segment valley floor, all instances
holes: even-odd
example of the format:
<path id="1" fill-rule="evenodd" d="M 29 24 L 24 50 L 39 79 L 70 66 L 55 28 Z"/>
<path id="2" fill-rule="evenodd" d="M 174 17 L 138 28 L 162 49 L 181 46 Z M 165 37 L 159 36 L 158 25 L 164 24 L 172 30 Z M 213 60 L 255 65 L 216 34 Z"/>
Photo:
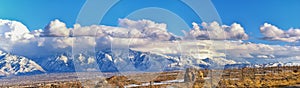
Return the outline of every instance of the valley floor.
<path id="1" fill-rule="evenodd" d="M 6 87 L 20 88 L 21 87 L 44 88 L 67 88 L 65 87 L 79 88 L 83 87 L 88 88 L 94 87 L 105 88 L 110 87 L 133 88 L 163 88 L 167 87 L 184 88 L 190 87 L 191 88 L 214 87 L 270 87 L 288 87 L 286 88 L 295 87 L 300 87 L 300 66 L 295 66 L 293 67 L 279 67 L 257 68 L 229 69 L 225 70 L 207 70 L 191 69 L 184 71 L 161 72 L 153 73 L 128 73 L 124 74 L 108 73 L 67 73 L 45 74 L 29 76 L 20 76 L 4 78 L 0 79 L 0 86 L 5 88 Z M 220 79 L 216 80 L 219 76 Z"/>

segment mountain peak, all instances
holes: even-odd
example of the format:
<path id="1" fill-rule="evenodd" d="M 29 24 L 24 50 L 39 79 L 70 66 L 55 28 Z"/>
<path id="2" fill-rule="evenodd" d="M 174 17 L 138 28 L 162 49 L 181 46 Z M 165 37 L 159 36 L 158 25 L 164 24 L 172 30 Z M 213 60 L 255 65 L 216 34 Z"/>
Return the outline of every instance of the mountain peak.
<path id="1" fill-rule="evenodd" d="M 0 58 L 0 76 L 17 75 L 27 74 L 34 73 L 34 74 L 38 73 L 42 73 L 46 72 L 43 68 L 33 61 L 27 58 L 20 56 L 11 55 L 11 54 L 2 53 L 2 56 Z"/>

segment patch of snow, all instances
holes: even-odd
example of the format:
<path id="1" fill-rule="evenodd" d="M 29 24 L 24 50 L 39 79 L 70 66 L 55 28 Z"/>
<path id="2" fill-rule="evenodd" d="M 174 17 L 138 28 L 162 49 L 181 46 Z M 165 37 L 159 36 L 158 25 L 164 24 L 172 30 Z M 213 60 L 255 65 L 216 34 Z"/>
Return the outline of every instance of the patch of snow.
<path id="1" fill-rule="evenodd" d="M 96 62 L 94 58 L 90 57 L 88 59 L 88 64 L 91 64 Z"/>
<path id="2" fill-rule="evenodd" d="M 68 61 L 68 57 L 67 57 L 63 55 L 62 55 L 57 59 L 62 60 L 66 65 Z"/>
<path id="3" fill-rule="evenodd" d="M 105 53 L 105 58 L 111 61 L 113 61 L 112 57 L 110 55 L 106 54 Z"/>
<path id="4" fill-rule="evenodd" d="M 154 85 L 161 85 L 175 83 L 180 83 L 184 82 L 184 79 L 178 79 L 176 80 L 171 80 L 159 82 L 155 82 L 151 84 L 149 83 L 144 83 L 140 85 L 135 84 L 131 84 L 123 87 L 126 87 L 124 88 L 137 87 L 145 86 Z"/>
<path id="5" fill-rule="evenodd" d="M 0 75 L 5 76 L 12 75 L 16 75 L 29 73 L 34 72 L 46 72 L 42 67 L 33 61 L 21 56 L 17 56 L 8 54 L 5 54 L 3 58 L 2 56 L 0 59 Z"/>

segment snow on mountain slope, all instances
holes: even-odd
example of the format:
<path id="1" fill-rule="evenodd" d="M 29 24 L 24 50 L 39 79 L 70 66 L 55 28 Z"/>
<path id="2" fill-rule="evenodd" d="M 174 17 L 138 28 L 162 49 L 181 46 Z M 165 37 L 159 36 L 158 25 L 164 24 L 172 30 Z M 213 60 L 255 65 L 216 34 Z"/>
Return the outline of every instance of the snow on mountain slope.
<path id="1" fill-rule="evenodd" d="M 75 67 L 85 67 L 85 69 L 96 68 L 94 67 L 87 67 L 95 61 L 100 71 L 105 72 L 127 72 L 131 71 L 138 72 L 156 72 L 170 70 L 178 70 L 187 68 L 192 67 L 201 68 L 205 68 L 210 66 L 213 64 L 235 64 L 236 62 L 222 58 L 213 58 L 209 60 L 211 61 L 206 61 L 208 57 L 199 59 L 192 56 L 184 55 L 184 56 L 169 54 L 164 54 L 156 52 L 147 52 L 129 49 L 115 49 L 107 48 L 109 49 L 98 50 L 95 56 L 95 60 L 91 55 L 87 55 L 83 54 L 75 55 L 73 59 L 71 55 L 64 54 L 48 57 L 45 59 L 39 58 L 33 59 L 39 64 L 48 72 L 72 72 L 76 71 Z M 80 65 L 78 66 L 73 66 L 75 65 Z"/>
<path id="2" fill-rule="evenodd" d="M 208 59 L 208 57 L 204 58 L 196 58 L 192 56 L 184 55 L 182 56 L 178 55 L 174 55 L 162 54 L 155 52 L 144 52 L 130 49 L 128 50 L 120 49 L 116 49 L 112 50 L 108 49 L 107 50 L 103 50 L 98 53 L 97 56 L 99 67 L 102 71 L 144 71 L 148 72 L 155 71 L 178 70 L 187 68 L 192 67 L 201 68 L 205 68 L 213 65 L 214 64 L 220 64 L 224 65 L 229 64 L 235 64 L 236 62 L 231 60 L 227 60 L 223 58 L 210 58 L 209 57 L 210 61 L 204 61 Z"/>
<path id="3" fill-rule="evenodd" d="M 28 74 L 32 74 L 43 73 L 46 71 L 43 68 L 33 61 L 21 56 L 17 56 L 5 53 L 4 54 L 1 50 L 0 52 L 0 76 L 18 75 Z"/>
<path id="4" fill-rule="evenodd" d="M 120 27 L 97 25 L 82 27 L 78 24 L 73 27 L 75 28 L 67 28 L 65 23 L 56 20 L 52 22 L 44 30 L 37 30 L 30 33 L 28 29 L 20 22 L 5 20 L 0 20 L 0 49 L 18 55 L 18 56 L 0 52 L 0 74 L 5 75 L 12 75 L 26 73 L 34 71 L 47 72 L 75 72 L 77 68 L 75 67 L 80 67 L 88 69 L 96 65 L 88 65 L 95 62 L 100 70 L 104 72 L 133 71 L 144 71 L 149 72 L 154 71 L 175 70 L 193 67 L 198 68 L 205 68 L 212 67 L 215 65 L 221 65 L 227 67 L 266 66 L 266 67 L 277 66 L 290 66 L 299 65 L 300 57 L 299 58 L 300 46 L 286 46 L 274 45 L 247 43 L 241 41 L 207 40 L 194 40 L 186 39 L 168 32 L 165 24 L 156 23 L 145 20 L 135 22 L 127 19 L 121 20 Z M 80 53 L 72 56 L 71 48 L 82 49 L 96 47 L 96 55 L 91 54 L 89 55 Z M 288 61 L 289 62 L 277 61 L 271 61 L 266 59 L 272 59 Z M 77 43 L 81 46 L 74 47 Z M 29 60 L 21 56 L 26 56 Z M 32 50 L 29 52 L 24 50 Z M 294 56 L 298 56 L 293 59 Z M 86 37 L 88 36 L 93 38 Z"/>
<path id="5" fill-rule="evenodd" d="M 285 63 L 281 62 L 276 62 L 274 63 L 260 64 L 256 64 L 248 66 L 249 67 L 257 67 L 255 68 L 260 67 L 276 67 L 289 66 L 300 66 L 300 63 L 289 62 Z"/>
<path id="6" fill-rule="evenodd" d="M 37 58 L 33 58 L 33 60 L 34 60 L 42 67 L 48 72 L 52 73 L 55 72 L 73 72 L 75 71 L 74 67 L 73 60 L 72 60 L 70 55 L 60 54 L 62 55 L 57 55 L 45 57 Z"/>
<path id="7" fill-rule="evenodd" d="M 169 64 L 176 62 L 174 58 L 170 57 L 166 57 L 161 55 L 152 54 L 147 52 L 142 52 L 124 49 L 117 49 L 112 51 L 111 49 L 107 49 L 99 52 L 98 51 L 97 58 L 100 70 L 106 72 L 114 72 L 118 71 L 122 72 L 127 71 L 138 71 L 136 72 L 143 71 L 147 72 L 158 71 L 162 71 L 166 69 Z"/>

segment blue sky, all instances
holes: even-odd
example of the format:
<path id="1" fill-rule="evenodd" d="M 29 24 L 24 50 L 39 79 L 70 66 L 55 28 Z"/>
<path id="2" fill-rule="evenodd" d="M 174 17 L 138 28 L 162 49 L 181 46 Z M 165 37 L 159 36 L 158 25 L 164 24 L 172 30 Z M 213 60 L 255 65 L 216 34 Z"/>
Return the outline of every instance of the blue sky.
<path id="1" fill-rule="evenodd" d="M 222 20 L 223 24 L 231 25 L 234 22 L 240 23 L 244 27 L 246 32 L 250 37 L 249 41 L 256 42 L 267 42 L 267 41 L 258 39 L 262 37 L 261 33 L 259 32 L 259 28 L 263 23 L 267 22 L 275 25 L 281 28 L 286 30 L 292 27 L 295 28 L 300 28 L 300 1 L 298 0 L 234 0 L 212 0 L 213 3 Z M 33 30 L 42 28 L 52 20 L 59 19 L 66 23 L 70 28 L 75 23 L 81 8 L 84 4 L 86 0 L 20 0 L 0 0 L 0 19 L 4 19 L 15 20 L 23 22 L 29 29 Z M 191 28 L 191 22 L 196 22 L 200 23 L 201 19 L 187 6 L 179 1 L 173 0 L 123 0 L 113 7 L 111 9 L 104 17 L 101 24 L 115 26 L 118 24 L 118 18 L 123 18 L 127 17 L 131 18 L 135 20 L 143 18 L 142 16 L 135 15 L 131 13 L 139 9 L 149 7 L 158 7 L 166 9 L 174 13 L 185 21 Z M 169 31 L 179 34 L 176 28 L 181 28 L 181 25 L 177 25 L 176 21 L 172 21 L 172 17 L 176 17 L 175 15 L 173 16 L 162 18 L 166 20 L 159 20 L 159 15 L 155 14 L 155 18 L 151 20 L 159 22 L 165 22 L 170 25 L 169 27 Z M 150 13 L 149 16 L 145 15 L 145 18 L 148 18 L 152 16 Z M 195 4 L 199 0 L 194 0 Z M 269 42 L 267 43 L 279 43 L 277 42 Z M 148 13 L 146 9 L 144 13 Z M 131 17 L 127 16 L 131 14 Z"/>

